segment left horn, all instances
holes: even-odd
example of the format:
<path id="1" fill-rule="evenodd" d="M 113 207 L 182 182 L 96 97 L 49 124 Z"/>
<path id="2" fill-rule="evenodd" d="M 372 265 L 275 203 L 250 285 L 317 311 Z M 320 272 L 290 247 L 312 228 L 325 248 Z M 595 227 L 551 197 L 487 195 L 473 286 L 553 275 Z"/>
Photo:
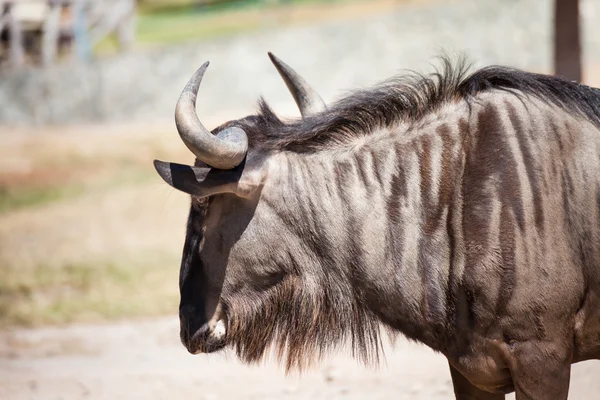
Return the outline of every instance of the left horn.
<path id="1" fill-rule="evenodd" d="M 201 123 L 195 111 L 197 94 L 203 77 L 209 63 L 205 62 L 198 70 L 189 81 L 182 93 L 176 106 L 175 119 L 178 132 L 185 145 L 192 151 L 197 158 L 212 167 L 225 170 L 232 169 L 239 165 L 245 157 L 248 149 L 248 140 L 246 134 L 241 128 L 231 127 L 220 132 L 215 136 Z"/>
<path id="2" fill-rule="evenodd" d="M 327 107 L 325 103 L 316 91 L 314 91 L 308 83 L 294 70 L 270 52 L 268 52 L 269 57 L 281 76 L 292 95 L 303 117 L 305 117 L 319 113 L 327 109 Z"/>

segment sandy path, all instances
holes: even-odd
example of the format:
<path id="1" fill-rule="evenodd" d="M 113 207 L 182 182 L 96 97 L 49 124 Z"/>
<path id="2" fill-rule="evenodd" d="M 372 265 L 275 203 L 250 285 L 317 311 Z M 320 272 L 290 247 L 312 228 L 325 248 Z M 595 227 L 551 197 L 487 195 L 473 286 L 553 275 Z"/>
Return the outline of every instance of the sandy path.
<path id="1" fill-rule="evenodd" d="M 348 399 L 452 399 L 452 389 L 444 358 L 421 346 L 400 339 L 394 348 L 386 344 L 386 363 L 377 370 L 360 367 L 348 355 L 337 355 L 301 377 L 285 377 L 275 364 L 249 367 L 241 364 L 232 355 L 190 356 L 178 342 L 178 324 L 175 319 L 163 319 L 105 325 L 81 325 L 62 328 L 47 328 L 35 330 L 19 330 L 0 334 L 0 399 L 184 399 Z M 571 393 L 573 399 L 598 399 L 600 395 L 600 362 L 586 362 L 574 366 Z"/>

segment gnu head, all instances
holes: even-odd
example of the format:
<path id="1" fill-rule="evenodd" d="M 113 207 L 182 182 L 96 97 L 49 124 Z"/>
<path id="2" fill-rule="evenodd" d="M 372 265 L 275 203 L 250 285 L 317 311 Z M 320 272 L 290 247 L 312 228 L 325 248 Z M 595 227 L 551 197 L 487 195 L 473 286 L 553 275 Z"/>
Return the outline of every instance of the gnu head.
<path id="1" fill-rule="evenodd" d="M 198 69 L 186 86 L 177 103 L 175 115 L 177 129 L 182 141 L 196 157 L 195 165 L 185 165 L 155 160 L 154 165 L 159 175 L 171 186 L 192 196 L 192 200 L 180 276 L 181 301 L 180 306 L 181 340 L 191 353 L 211 352 L 237 340 L 237 347 L 247 360 L 259 359 L 274 334 L 274 326 L 265 325 L 261 334 L 264 340 L 251 343 L 243 339 L 244 325 L 250 322 L 252 308 L 260 308 L 261 299 L 249 297 L 243 288 L 249 282 L 265 297 L 271 296 L 275 304 L 277 297 L 290 296 L 296 287 L 293 283 L 295 274 L 292 267 L 282 269 L 274 263 L 268 247 L 256 245 L 260 242 L 291 253 L 298 251 L 281 240 L 280 233 L 273 229 L 279 222 L 269 201 L 259 202 L 267 193 L 282 193 L 282 182 L 275 179 L 267 185 L 270 172 L 287 168 L 277 156 L 277 152 L 258 146 L 253 147 L 251 138 L 262 135 L 260 121 L 254 116 L 227 122 L 211 132 L 203 126 L 195 111 L 196 97 L 209 62 Z M 318 94 L 293 69 L 270 53 L 270 58 L 287 86 L 299 108 L 303 118 L 314 116 L 327 108 Z"/>
<path id="2" fill-rule="evenodd" d="M 155 160 L 154 164 L 158 173 L 168 184 L 177 189 L 200 198 L 222 193 L 231 193 L 245 198 L 260 185 L 264 172 L 259 170 L 265 166 L 258 159 L 258 155 L 248 154 L 249 150 L 248 136 L 241 124 L 234 121 L 229 122 L 212 132 L 205 128 L 195 112 L 196 100 L 199 88 L 210 62 L 206 62 L 197 71 L 186 85 L 177 103 L 175 114 L 175 119 L 178 132 L 183 142 L 196 157 L 197 161 L 196 166 L 189 166 Z M 304 118 L 326 109 L 326 105 L 319 95 L 309 86 L 307 82 L 290 67 L 271 53 L 268 54 L 290 91 Z M 247 167 L 247 159 L 253 160 Z"/>

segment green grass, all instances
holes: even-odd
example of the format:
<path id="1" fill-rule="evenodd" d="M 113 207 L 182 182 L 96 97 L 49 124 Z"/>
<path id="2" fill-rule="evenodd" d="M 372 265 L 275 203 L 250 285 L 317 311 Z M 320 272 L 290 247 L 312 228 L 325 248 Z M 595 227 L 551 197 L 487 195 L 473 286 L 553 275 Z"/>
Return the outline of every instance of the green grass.
<path id="1" fill-rule="evenodd" d="M 345 0 L 146 0 L 139 3 L 138 8 L 142 14 L 158 13 L 179 10 L 194 10 L 201 11 L 205 13 L 211 13 L 227 11 L 233 9 L 238 10 L 242 8 L 257 7 L 269 7 L 285 5 L 295 5 L 309 3 L 330 3 L 339 2 Z"/>
<path id="2" fill-rule="evenodd" d="M 0 187 L 0 213 L 3 213 L 24 208 L 37 206 L 59 201 L 66 198 L 73 197 L 85 192 L 83 185 L 68 185 L 57 187 L 46 187 L 26 188 L 20 189 L 12 187 Z"/>
<path id="3" fill-rule="evenodd" d="M 3 148 L 0 155 L 13 161 L 0 174 L 0 330 L 13 326 L 33 326 L 97 321 L 177 313 L 178 294 L 178 274 L 188 201 L 187 197 L 172 190 L 158 178 L 149 160 L 155 158 L 176 159 L 190 156 L 184 145 L 173 145 L 171 135 L 162 135 L 162 127 L 112 127 L 74 128 L 72 132 L 52 129 L 34 136 L 23 134 Z M 136 130 L 132 136 L 124 137 L 117 148 L 113 144 L 114 137 L 97 135 L 109 128 L 117 136 Z M 85 147 L 81 145 L 81 135 L 88 137 Z"/>
<path id="4" fill-rule="evenodd" d="M 143 14 L 157 13 L 178 10 L 201 9 L 207 11 L 220 11 L 230 9 L 233 7 L 242 7 L 259 3 L 265 3 L 265 0 L 144 0 L 139 2 L 138 7 L 139 11 Z"/>
<path id="5" fill-rule="evenodd" d="M 79 263 L 54 263 L 51 253 L 47 255 L 48 259 L 37 258 L 28 265 L 10 261 L 11 257 L 2 258 L 0 265 L 0 328 L 17 325 L 22 326 L 33 326 L 86 321 L 90 322 L 128 317 L 171 314 L 177 310 L 178 293 L 177 289 L 179 254 L 157 249 L 148 254 L 129 249 L 125 254 L 106 252 L 102 255 L 90 256 Z M 0 193 L 0 214 L 9 214 L 13 211 L 42 206 L 46 204 L 68 202 L 79 196 L 99 194 L 126 186 L 137 185 L 143 186 L 155 179 L 153 172 L 137 166 L 130 166 L 116 174 L 112 173 L 101 177 L 96 177 L 90 182 L 78 182 L 43 188 L 13 187 L 4 188 Z M 55 229 L 62 229 L 59 223 Z"/>
<path id="6" fill-rule="evenodd" d="M 60 324 L 78 321 L 95 321 L 145 315 L 157 315 L 176 312 L 179 293 L 177 289 L 178 259 L 177 255 L 158 254 L 142 255 L 132 258 L 127 256 L 119 261 L 105 261 L 99 260 L 91 264 L 65 265 L 58 267 L 41 265 L 37 267 L 24 270 L 15 266 L 11 268 L 2 267 L 3 278 L 0 282 L 0 327 L 16 325 L 23 326 L 36 326 L 46 324 Z"/>
<path id="7" fill-rule="evenodd" d="M 195 14 L 197 13 L 174 13 L 172 14 L 163 14 L 151 15 L 140 17 L 138 28 L 138 43 L 142 45 L 145 44 L 170 43 L 181 42 L 192 39 L 204 39 L 212 37 L 225 36 L 254 30 L 260 27 L 259 21 L 253 20 L 238 20 L 224 21 L 217 23 L 211 21 L 210 16 Z"/>
<path id="8" fill-rule="evenodd" d="M 264 22 L 259 16 L 242 15 L 244 11 L 273 9 L 282 6 L 316 4 L 346 3 L 360 0 L 278 0 L 274 1 L 258 0 L 246 0 L 220 1 L 198 6 L 198 1 L 184 0 L 179 0 L 168 2 L 156 0 L 140 4 L 140 11 L 137 24 L 137 45 L 142 47 L 152 45 L 170 44 L 192 40 L 203 40 L 211 38 L 230 36 L 258 30 L 263 26 Z M 113 38 L 109 37 L 100 42 L 95 49 L 98 54 L 112 53 L 117 50 L 117 41 Z"/>
<path id="9" fill-rule="evenodd" d="M 125 168 L 117 175 L 113 175 L 103 178 L 86 181 L 66 182 L 58 185 L 22 186 L 0 186 L 0 214 L 31 207 L 35 207 L 58 202 L 65 200 L 74 198 L 92 192 L 97 192 L 120 186 L 128 185 L 143 184 L 151 181 L 155 176 L 152 170 L 146 169 L 142 169 L 138 166 L 129 166 L 129 168 Z"/>

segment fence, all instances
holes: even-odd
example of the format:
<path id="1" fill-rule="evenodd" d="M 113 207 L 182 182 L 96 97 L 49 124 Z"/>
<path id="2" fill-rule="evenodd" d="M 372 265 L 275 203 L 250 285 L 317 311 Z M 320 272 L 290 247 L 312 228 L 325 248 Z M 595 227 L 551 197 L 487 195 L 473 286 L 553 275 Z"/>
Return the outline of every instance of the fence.
<path id="1" fill-rule="evenodd" d="M 135 39 L 136 0 L 0 0 L 0 65 L 17 68 L 27 63 L 34 64 L 49 65 L 55 63 L 60 56 L 76 56 L 83 59 L 91 57 L 92 48 L 101 40 L 112 33 L 117 35 L 121 50 L 129 50 Z"/>

